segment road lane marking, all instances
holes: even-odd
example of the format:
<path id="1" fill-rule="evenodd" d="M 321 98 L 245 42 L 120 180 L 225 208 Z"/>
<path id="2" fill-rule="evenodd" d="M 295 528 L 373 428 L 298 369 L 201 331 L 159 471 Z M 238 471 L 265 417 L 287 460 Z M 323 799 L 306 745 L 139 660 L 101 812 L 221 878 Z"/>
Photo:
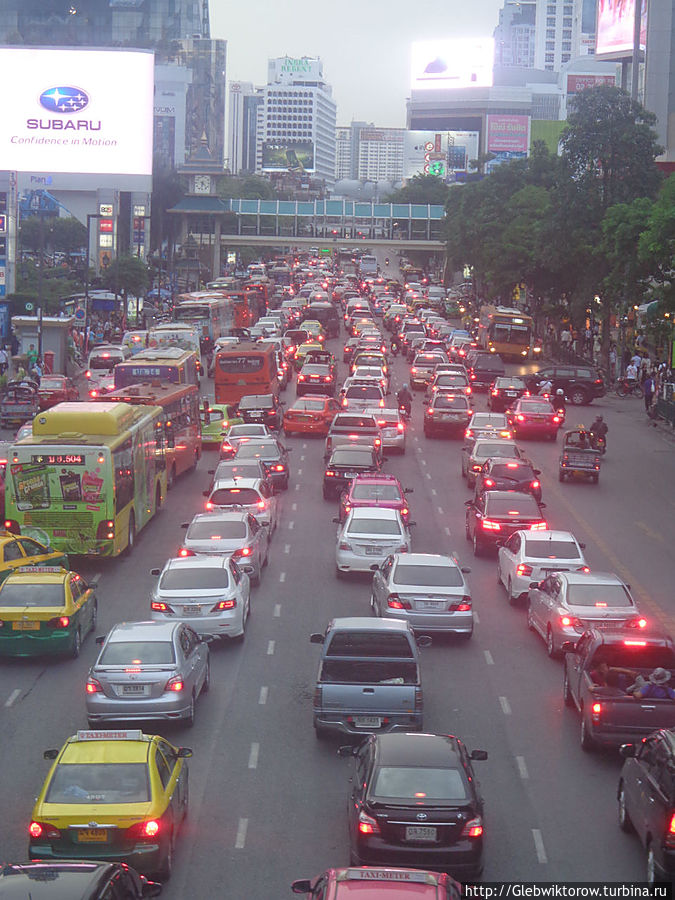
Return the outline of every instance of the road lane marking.
<path id="1" fill-rule="evenodd" d="M 524 757 L 520 756 L 515 756 L 516 762 L 521 779 L 525 780 L 529 778 L 529 774 L 525 762 Z"/>
<path id="2" fill-rule="evenodd" d="M 285 572 L 281 572 L 279 576 L 279 580 L 281 583 L 285 582 L 286 577 L 286 573 Z"/>
<path id="3" fill-rule="evenodd" d="M 259 698 L 259 702 L 258 700 L 259 705 L 265 705 L 267 701 L 268 697 L 269 689 L 267 686 L 261 686 L 260 691 Z"/>
<path id="4" fill-rule="evenodd" d="M 437 507 L 437 510 L 440 515 L 444 515 L 444 511 L 442 507 L 438 506 L 440 507 Z"/>
<path id="5" fill-rule="evenodd" d="M 424 466 L 426 466 L 427 465 L 426 460 L 422 459 L 421 461 L 420 459 L 420 464 Z"/>
<path id="6" fill-rule="evenodd" d="M 284 548 L 284 552 L 285 554 L 289 554 L 290 552 L 291 546 L 290 544 L 286 544 Z"/>
<path id="7" fill-rule="evenodd" d="M 494 665 L 494 660 L 492 655 L 490 651 L 488 650 L 484 650 L 484 654 L 486 662 L 489 665 Z"/>
<path id="8" fill-rule="evenodd" d="M 273 612 L 274 617 L 280 617 L 281 613 L 281 604 L 275 604 L 274 609 L 274 614 Z"/>
<path id="9" fill-rule="evenodd" d="M 251 746 L 248 763 L 248 769 L 256 769 L 258 764 L 259 753 L 260 747 L 259 743 L 253 742 Z"/>
<path id="10" fill-rule="evenodd" d="M 305 441 L 302 445 L 302 449 L 306 449 L 308 445 Z"/>
<path id="11" fill-rule="evenodd" d="M 428 479 L 431 479 L 432 477 L 431 473 L 427 472 L 425 477 Z"/>
<path id="12" fill-rule="evenodd" d="M 300 475 L 302 474 L 302 469 L 301 467 L 297 469 L 297 474 Z"/>
<path id="13" fill-rule="evenodd" d="M 538 860 L 541 864 L 549 862 L 546 853 L 541 832 L 539 829 L 532 829 L 532 833 Z"/>
<path id="14" fill-rule="evenodd" d="M 473 615 L 474 620 L 475 624 L 480 624 L 480 618 L 478 612 L 474 610 Z"/>
<path id="15" fill-rule="evenodd" d="M 11 707 L 19 697 L 21 693 L 21 689 L 15 689 L 8 698 L 5 703 L 5 707 Z"/>
<path id="16" fill-rule="evenodd" d="M 269 640 L 271 641 L 268 641 L 267 651 L 267 655 L 273 655 L 275 651 L 275 641 L 273 640 Z"/>
<path id="17" fill-rule="evenodd" d="M 511 715 L 511 708 L 508 699 L 503 696 L 499 696 L 499 700 L 502 710 L 505 715 Z"/>
<path id="18" fill-rule="evenodd" d="M 449 527 L 450 526 L 445 526 L 445 529 L 444 529 L 447 536 L 450 537 L 451 535 L 451 531 Z"/>
<path id="19" fill-rule="evenodd" d="M 294 521 L 292 520 L 288 522 L 288 528 L 289 530 L 293 530 L 294 526 Z"/>
<path id="20" fill-rule="evenodd" d="M 300 455 L 300 460 L 303 461 L 305 460 L 305 455 L 303 454 Z"/>
<path id="21" fill-rule="evenodd" d="M 293 504 L 292 502 L 292 508 L 291 506 L 292 511 L 297 511 L 297 504 L 295 501 Z"/>
<path id="22" fill-rule="evenodd" d="M 437 494 L 437 490 L 432 488 L 431 491 L 432 496 L 436 496 Z"/>
<path id="23" fill-rule="evenodd" d="M 641 521 L 635 521 L 635 526 L 645 533 L 650 539 L 655 540 L 661 543 L 665 543 L 662 535 L 654 531 L 645 523 Z"/>
<path id="24" fill-rule="evenodd" d="M 235 841 L 235 849 L 243 849 L 245 846 L 248 823 L 248 818 L 240 818 L 239 821 Z"/>

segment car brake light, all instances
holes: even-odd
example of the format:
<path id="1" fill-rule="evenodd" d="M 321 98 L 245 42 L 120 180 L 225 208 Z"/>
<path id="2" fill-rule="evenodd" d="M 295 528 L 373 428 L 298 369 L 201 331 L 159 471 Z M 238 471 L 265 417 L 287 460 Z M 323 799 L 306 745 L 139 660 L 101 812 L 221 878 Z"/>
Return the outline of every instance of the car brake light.
<path id="1" fill-rule="evenodd" d="M 36 839 L 41 837 L 45 837 L 51 839 L 57 839 L 61 837 L 61 831 L 51 824 L 32 821 L 29 826 L 29 833 L 32 838 Z"/>
<path id="2" fill-rule="evenodd" d="M 325 473 L 325 477 L 335 477 L 336 474 L 335 471 L 331 470 L 326 470 Z"/>
<path id="3" fill-rule="evenodd" d="M 464 612 L 472 610 L 472 600 L 470 596 L 464 595 L 461 601 L 457 604 L 456 609 L 458 611 Z"/>
<path id="4" fill-rule="evenodd" d="M 266 504 L 264 500 L 259 500 L 256 504 L 256 505 L 259 510 L 263 510 L 266 508 Z"/>
<path id="5" fill-rule="evenodd" d="M 411 374 L 416 374 L 417 372 L 417 368 L 413 366 L 410 371 L 411 371 Z"/>
<path id="6" fill-rule="evenodd" d="M 155 611 L 168 612 L 173 612 L 172 608 L 165 602 L 155 600 L 151 602 L 151 610 Z"/>
<path id="7" fill-rule="evenodd" d="M 483 833 L 482 821 L 480 817 L 476 817 L 476 818 L 469 820 L 465 825 L 460 836 L 475 838 L 481 837 Z"/>
<path id="8" fill-rule="evenodd" d="M 602 712 L 602 703 L 596 702 L 592 704 L 591 712 L 593 720 L 597 722 Z"/>
<path id="9" fill-rule="evenodd" d="M 486 487 L 490 487 L 494 486 L 495 482 L 491 479 L 487 478 L 484 481 L 484 486 Z"/>
<path id="10" fill-rule="evenodd" d="M 484 530 L 491 530 L 496 531 L 501 530 L 501 524 L 497 522 L 488 519 L 484 519 L 482 522 L 482 526 Z"/>
<path id="11" fill-rule="evenodd" d="M 531 488 L 536 490 L 537 489 L 540 487 L 540 481 L 539 483 L 536 479 L 535 481 L 531 482 Z"/>
<path id="12" fill-rule="evenodd" d="M 59 617 L 55 617 L 47 621 L 46 625 L 50 628 L 55 629 L 64 629 L 69 627 L 70 623 L 70 618 L 67 616 L 61 616 Z"/>
<path id="13" fill-rule="evenodd" d="M 636 646 L 643 647 L 647 646 L 647 641 L 631 640 L 624 640 L 624 646 Z"/>
<path id="14" fill-rule="evenodd" d="M 552 417 L 552 422 L 555 423 L 559 423 L 561 420 L 559 416 L 556 415 Z"/>
<path id="15" fill-rule="evenodd" d="M 100 684 L 95 678 L 89 677 L 86 683 L 86 693 L 91 694 L 95 693 L 102 692 L 102 688 Z"/>
<path id="16" fill-rule="evenodd" d="M 516 418 L 517 421 L 524 422 L 525 420 L 525 416 L 521 414 L 517 414 L 515 418 Z"/>
<path id="17" fill-rule="evenodd" d="M 580 566 L 582 567 L 578 567 L 577 570 L 578 571 L 586 573 L 590 573 L 590 568 L 587 566 Z"/>
<path id="18" fill-rule="evenodd" d="M 430 406 L 427 410 L 427 414 L 431 416 L 432 415 L 434 414 L 434 409 L 431 407 Z"/>
<path id="19" fill-rule="evenodd" d="M 178 556 L 181 557 L 186 557 L 193 556 L 197 555 L 193 551 L 183 547 L 179 549 Z"/>
<path id="20" fill-rule="evenodd" d="M 368 816 L 364 812 L 360 812 L 358 828 L 360 833 L 366 835 L 371 835 L 380 834 L 380 829 L 376 820 Z"/>
<path id="21" fill-rule="evenodd" d="M 298 381 L 304 381 L 306 380 L 304 375 L 303 374 L 299 374 L 298 377 Z"/>
<path id="22" fill-rule="evenodd" d="M 516 573 L 518 576 L 527 577 L 531 575 L 533 571 L 533 568 L 527 564 L 521 563 L 516 567 Z"/>
<path id="23" fill-rule="evenodd" d="M 493 397 L 497 396 L 499 395 L 499 391 L 498 389 L 494 389 L 491 393 Z"/>
<path id="24" fill-rule="evenodd" d="M 548 527 L 546 521 L 541 521 L 543 522 L 539 522 L 531 524 L 529 530 L 547 530 Z"/>
<path id="25" fill-rule="evenodd" d="M 244 547 L 237 550 L 232 553 L 233 557 L 247 557 L 251 555 L 252 551 L 251 547 Z"/>
<path id="26" fill-rule="evenodd" d="M 401 433 L 405 431 L 405 427 L 404 423 L 400 422 L 398 423 L 397 424 L 397 431 Z"/>
<path id="27" fill-rule="evenodd" d="M 394 593 L 389 595 L 387 599 L 387 603 L 390 608 L 397 609 L 412 609 L 411 602 L 405 599 L 401 599 L 398 594 Z"/>
<path id="28" fill-rule="evenodd" d="M 165 691 L 180 692 L 184 689 L 184 684 L 183 679 L 179 676 L 174 676 L 166 682 L 164 689 Z"/>
<path id="29" fill-rule="evenodd" d="M 212 608 L 212 611 L 217 611 L 230 610 L 236 607 L 236 601 L 237 600 L 233 599 L 226 600 L 220 601 Z"/>
<path id="30" fill-rule="evenodd" d="M 209 511 L 214 509 L 214 503 L 210 501 L 207 501 L 205 505 L 206 510 Z"/>
<path id="31" fill-rule="evenodd" d="M 473 436 L 473 432 L 472 429 L 469 428 L 465 430 L 464 438 L 469 438 Z"/>

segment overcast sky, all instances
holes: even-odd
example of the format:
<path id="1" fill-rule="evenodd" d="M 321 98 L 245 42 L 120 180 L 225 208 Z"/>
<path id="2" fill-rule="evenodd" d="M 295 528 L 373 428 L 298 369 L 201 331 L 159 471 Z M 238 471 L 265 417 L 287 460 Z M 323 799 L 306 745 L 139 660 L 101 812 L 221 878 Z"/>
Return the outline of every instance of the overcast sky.
<path id="1" fill-rule="evenodd" d="M 504 0 L 323 0 L 210 0 L 211 36 L 227 40 L 227 80 L 250 81 L 259 86 L 267 82 L 267 59 L 283 55 L 321 57 L 325 79 L 332 87 L 337 106 L 337 125 L 348 125 L 353 120 L 363 120 L 379 126 L 404 127 L 406 120 L 406 100 L 410 92 L 410 46 L 414 41 L 466 37 L 492 36 Z"/>

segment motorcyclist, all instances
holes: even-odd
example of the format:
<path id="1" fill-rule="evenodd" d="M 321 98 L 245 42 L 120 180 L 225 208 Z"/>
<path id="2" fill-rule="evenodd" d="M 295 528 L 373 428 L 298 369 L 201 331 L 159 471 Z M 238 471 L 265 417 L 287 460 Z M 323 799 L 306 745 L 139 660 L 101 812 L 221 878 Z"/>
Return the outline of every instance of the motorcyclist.
<path id="1" fill-rule="evenodd" d="M 589 428 L 589 432 L 592 446 L 597 447 L 599 443 L 606 448 L 607 444 L 607 437 L 608 427 L 605 422 L 602 415 L 598 415 Z"/>
<path id="2" fill-rule="evenodd" d="M 391 351 L 394 356 L 398 355 L 400 349 L 400 345 L 397 336 L 392 336 L 390 343 Z"/>
<path id="3" fill-rule="evenodd" d="M 412 396 L 407 383 L 404 383 L 401 389 L 397 392 L 396 397 L 399 408 L 403 409 L 408 417 L 410 417 L 412 405 Z"/>
<path id="4" fill-rule="evenodd" d="M 552 399 L 554 405 L 557 411 L 562 412 L 563 416 L 566 411 L 566 401 L 564 393 L 564 390 L 559 388 L 555 391 L 555 395 Z"/>
<path id="5" fill-rule="evenodd" d="M 539 391 L 539 395 L 544 396 L 550 396 L 552 392 L 552 383 L 548 378 L 538 383 Z"/>

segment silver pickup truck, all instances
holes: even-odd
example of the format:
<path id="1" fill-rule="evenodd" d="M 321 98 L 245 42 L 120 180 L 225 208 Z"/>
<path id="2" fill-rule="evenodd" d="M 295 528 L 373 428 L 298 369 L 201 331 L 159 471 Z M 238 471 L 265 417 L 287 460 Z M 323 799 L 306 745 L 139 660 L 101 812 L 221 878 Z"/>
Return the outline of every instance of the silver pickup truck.
<path id="1" fill-rule="evenodd" d="M 404 620 L 374 620 L 365 616 L 333 619 L 324 633 L 312 634 L 310 640 L 323 646 L 313 704 L 313 722 L 317 738 L 329 732 L 358 735 L 394 731 L 420 731 L 423 726 L 423 705 L 418 646 L 429 646 L 431 640 L 426 635 L 416 638 L 411 626 Z"/>

